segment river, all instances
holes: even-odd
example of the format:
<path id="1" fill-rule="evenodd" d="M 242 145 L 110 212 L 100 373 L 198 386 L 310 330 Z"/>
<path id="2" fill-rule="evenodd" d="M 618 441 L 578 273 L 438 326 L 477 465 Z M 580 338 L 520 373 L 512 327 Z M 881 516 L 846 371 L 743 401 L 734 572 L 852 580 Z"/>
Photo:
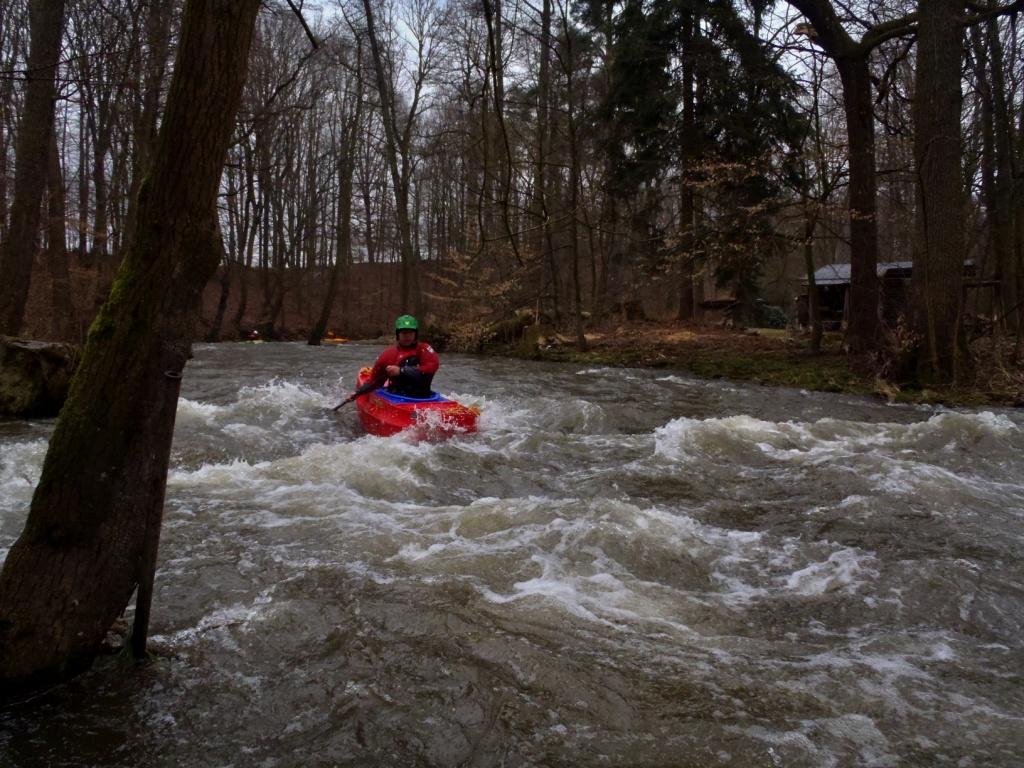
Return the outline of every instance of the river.
<path id="1" fill-rule="evenodd" d="M 0 766 L 933 766 L 1012 766 L 1024 762 L 1024 418 L 1016 411 L 954 411 L 892 406 L 861 398 L 694 379 L 680 373 L 444 355 L 435 388 L 481 409 L 480 433 L 437 442 L 363 436 L 352 407 L 330 412 L 379 348 L 366 345 L 200 344 L 186 370 L 177 417 L 152 623 L 156 662 L 137 668 L 110 656 L 70 683 L 0 711 Z M 0 559 L 22 528 L 53 422 L 0 421 Z"/>

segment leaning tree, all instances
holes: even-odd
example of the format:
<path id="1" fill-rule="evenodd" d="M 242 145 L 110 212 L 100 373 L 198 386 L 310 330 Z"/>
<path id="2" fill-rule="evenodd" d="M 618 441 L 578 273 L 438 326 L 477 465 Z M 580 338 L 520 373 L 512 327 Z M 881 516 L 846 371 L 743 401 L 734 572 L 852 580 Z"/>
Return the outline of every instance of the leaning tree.
<path id="1" fill-rule="evenodd" d="M 8 554 L 0 578 L 0 676 L 6 690 L 73 673 L 91 663 L 108 629 L 138 588 L 134 650 L 143 650 L 181 372 L 190 354 L 200 294 L 218 264 L 215 200 L 245 76 L 252 32 L 260 0 L 189 0 L 185 9 L 179 51 L 152 170 L 140 187 L 135 227 L 112 291 L 91 329 L 78 374 L 54 432 L 24 530 Z"/>

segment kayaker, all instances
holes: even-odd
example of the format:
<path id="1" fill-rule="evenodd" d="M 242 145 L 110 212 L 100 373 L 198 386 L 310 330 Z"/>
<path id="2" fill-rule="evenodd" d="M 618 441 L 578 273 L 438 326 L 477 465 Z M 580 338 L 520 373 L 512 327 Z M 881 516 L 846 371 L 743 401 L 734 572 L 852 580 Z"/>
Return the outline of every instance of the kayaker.
<path id="1" fill-rule="evenodd" d="M 417 320 L 412 315 L 402 315 L 395 320 L 396 345 L 381 353 L 374 365 L 368 381 L 353 393 L 352 398 L 385 385 L 388 392 L 405 396 L 424 398 L 431 396 L 431 385 L 433 377 L 439 367 L 439 359 L 435 351 L 428 343 L 419 341 Z"/>

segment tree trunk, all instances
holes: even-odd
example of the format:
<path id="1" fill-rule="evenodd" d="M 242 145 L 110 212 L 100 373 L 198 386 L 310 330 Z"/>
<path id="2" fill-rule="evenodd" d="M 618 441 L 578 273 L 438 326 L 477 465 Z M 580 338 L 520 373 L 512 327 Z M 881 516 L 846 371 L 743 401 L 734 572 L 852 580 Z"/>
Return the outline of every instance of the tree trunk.
<path id="1" fill-rule="evenodd" d="M 964 189 L 960 164 L 962 155 L 960 124 L 962 96 L 960 82 L 963 30 L 957 15 L 963 7 L 958 0 L 921 0 L 919 6 L 918 44 L 913 112 L 915 128 L 914 149 L 917 177 L 916 251 L 912 281 L 914 329 L 918 336 L 917 371 L 923 383 L 946 383 L 954 380 L 964 357 L 961 316 L 964 257 Z"/>
<path id="2" fill-rule="evenodd" d="M 1024 296 L 1024 174 L 1016 180 L 1014 193 L 1015 203 L 1014 202 L 1015 222 L 1013 248 L 1013 260 L 1016 277 L 1016 296 Z M 1024 352 L 1024 322 L 1017 322 L 1017 334 L 1013 357 L 1014 361 L 1019 363 Z M 1017 157 L 1024 158 L 1024 110 L 1020 110 L 1017 132 Z"/>
<path id="3" fill-rule="evenodd" d="M 846 335 L 846 345 L 855 355 L 877 349 L 879 338 L 879 286 L 877 274 L 878 242 L 876 211 L 875 146 L 870 74 L 866 55 L 850 59 L 837 59 L 836 63 L 843 83 L 843 94 L 849 147 L 849 217 L 851 262 L 850 315 Z"/>
<path id="4" fill-rule="evenodd" d="M 415 254 L 412 246 L 411 227 L 409 219 L 409 174 L 399 170 L 398 161 L 399 147 L 396 124 L 394 120 L 395 100 L 375 27 L 371 0 L 362 0 L 366 16 L 367 30 L 380 98 L 381 115 L 385 133 L 387 161 L 393 184 L 401 263 L 401 276 L 400 299 L 403 312 L 421 313 L 421 293 L 419 289 Z M 406 156 L 403 160 L 403 166 L 408 166 L 409 160 Z M 415 119 L 410 113 L 409 120 Z"/>
<path id="5" fill-rule="evenodd" d="M 987 23 L 987 39 L 991 54 L 991 67 L 992 113 L 995 168 L 992 205 L 988 210 L 991 220 L 993 247 L 1000 297 L 1006 314 L 1005 321 L 1011 332 L 1020 326 L 1020 266 L 1014 250 L 1014 218 L 1020 215 L 1013 205 L 1014 189 L 1013 153 L 1012 142 L 1014 128 L 1004 72 L 1003 50 L 997 22 L 993 19 Z M 1024 162 L 1023 155 L 1018 162 Z"/>
<path id="6" fill-rule="evenodd" d="M 811 330 L 809 348 L 812 353 L 817 353 L 821 351 L 823 332 L 820 316 L 820 311 L 818 299 L 813 251 L 814 236 L 817 223 L 817 214 L 810 211 L 805 198 L 804 215 L 804 241 L 803 245 L 804 263 L 807 279 L 808 313 L 808 320 Z"/>
<path id="7" fill-rule="evenodd" d="M 93 170 L 93 186 L 95 201 L 93 216 L 93 247 L 94 257 L 102 272 L 114 266 L 108 262 L 109 251 L 107 210 L 108 206 L 108 188 L 106 174 L 106 157 L 110 150 L 111 139 L 110 134 L 111 128 L 102 125 L 94 137 Z M 110 118 L 100 117 L 103 121 Z"/>
<path id="8" fill-rule="evenodd" d="M 221 262 L 220 289 L 215 314 L 205 338 L 208 343 L 215 343 L 221 340 L 223 324 L 230 296 L 230 292 L 234 263 L 223 242 L 223 233 L 218 229 L 218 249 L 222 255 Z"/>
<path id="9" fill-rule="evenodd" d="M 48 188 L 48 228 L 47 259 L 51 280 L 51 306 L 52 333 L 55 340 L 73 343 L 77 340 L 77 328 L 74 303 L 71 295 L 68 260 L 65 236 L 66 222 L 64 185 L 55 131 L 51 133 L 49 157 Z"/>
<path id="10" fill-rule="evenodd" d="M 546 263 L 551 264 L 550 273 L 553 285 L 556 281 L 557 269 L 555 269 L 549 253 L 550 232 L 551 228 L 550 221 L 547 182 L 549 174 L 548 163 L 550 97 L 551 76 L 550 55 L 551 35 L 551 0 L 542 0 L 537 92 L 537 113 L 535 137 L 536 145 L 536 160 L 533 183 L 534 191 L 534 213 L 537 224 L 534 245 L 535 256 L 540 260 L 536 289 L 539 306 L 544 283 L 544 269 Z M 536 322 L 541 324 L 541 317 L 536 317 Z"/>
<path id="11" fill-rule="evenodd" d="M 851 38 L 829 0 L 788 0 L 789 4 L 801 11 L 813 24 L 812 38 L 836 64 L 842 82 L 844 107 L 847 124 L 849 167 L 849 217 L 851 260 L 850 316 L 845 342 L 852 353 L 865 353 L 877 349 L 879 338 L 879 288 L 877 274 L 878 244 L 873 114 L 869 62 L 870 51 L 883 40 L 909 31 L 912 17 L 906 17 L 868 27 L 858 43 Z"/>
<path id="12" fill-rule="evenodd" d="M 564 72 L 566 76 L 567 111 L 570 171 L 570 209 L 569 214 L 570 257 L 572 261 L 573 313 L 576 342 L 580 351 L 587 351 L 587 344 L 584 331 L 579 263 L 579 210 L 580 166 L 575 98 L 574 69 L 576 63 L 573 45 L 573 38 L 567 18 L 562 16 L 564 41 L 566 48 L 566 56 L 564 64 Z"/>
<path id="13" fill-rule="evenodd" d="M 683 322 L 694 319 L 694 266 L 695 256 L 693 252 L 695 243 L 694 232 L 695 217 L 694 194 L 689 177 L 699 149 L 695 146 L 697 140 L 696 121 L 694 55 L 692 48 L 695 19 L 693 13 L 685 12 L 682 21 L 683 64 L 682 68 L 683 128 L 681 135 L 680 195 L 679 296 L 677 319 Z"/>
<path id="14" fill-rule="evenodd" d="M 5 241 L 7 234 L 9 194 L 8 195 L 9 167 L 8 156 L 10 133 L 7 128 L 10 119 L 9 115 L 15 110 L 14 95 L 15 77 L 0 78 L 0 242 Z M 12 71 L 22 45 L 21 37 L 23 33 L 21 19 L 15 17 L 12 6 L 7 4 L 6 8 L 10 13 L 5 22 L 10 31 L 9 50 L 5 51 L 1 66 Z"/>
<path id="15" fill-rule="evenodd" d="M 92 266 L 92 261 L 90 257 L 88 215 L 89 188 L 88 175 L 86 168 L 88 148 L 84 102 L 79 105 L 78 116 L 78 131 L 79 135 L 78 150 L 78 240 L 77 244 L 78 266 L 83 267 Z"/>
<path id="16" fill-rule="evenodd" d="M 138 194 L 143 179 L 151 169 L 158 136 L 157 129 L 161 89 L 164 83 L 167 58 L 170 45 L 169 36 L 171 0 L 151 0 L 146 14 L 146 44 L 149 54 L 145 61 L 142 83 L 141 108 L 136 110 L 132 135 L 134 156 L 127 222 L 124 235 L 126 242 L 131 242 L 137 214 Z"/>
<path id="17" fill-rule="evenodd" d="M 330 272 L 327 289 L 319 316 L 308 338 L 308 345 L 319 345 L 327 328 L 337 293 L 339 282 L 347 279 L 351 266 L 351 220 L 354 165 L 353 158 L 358 127 L 360 121 L 358 107 L 346 144 L 342 149 L 343 154 L 338 166 L 339 197 L 336 224 L 338 234 L 334 263 Z"/>
<path id="18" fill-rule="evenodd" d="M 46 184 L 51 134 L 53 130 L 56 93 L 55 83 L 64 24 L 65 0 L 32 0 L 29 5 L 30 45 L 26 73 L 25 100 L 17 131 L 15 185 L 10 224 L 5 241 L 0 245 L 0 318 L 0 333 L 14 336 L 20 332 L 30 285 L 33 261 L 39 242 L 40 205 Z"/>
<path id="19" fill-rule="evenodd" d="M 218 264 L 214 204 L 235 113 L 239 103 L 259 0 L 189 0 L 183 14 L 180 48 L 152 174 L 141 188 L 136 233 L 128 246 L 113 291 L 91 329 L 78 374 L 54 432 L 24 531 L 10 550 L 0 576 L 0 675 L 6 689 L 67 676 L 89 665 L 113 620 L 122 612 L 138 584 L 135 650 L 144 646 L 146 625 L 181 373 L 188 357 L 201 292 Z"/>
<path id="20" fill-rule="evenodd" d="M 261 227 L 262 205 L 257 198 L 255 158 L 252 147 L 247 140 L 242 145 L 246 186 L 246 199 L 242 214 L 243 219 L 238 244 L 242 251 L 238 254 L 239 268 L 239 299 L 233 322 L 235 338 L 240 338 L 244 335 L 242 325 L 248 302 L 248 290 L 255 248 L 255 238 Z"/>

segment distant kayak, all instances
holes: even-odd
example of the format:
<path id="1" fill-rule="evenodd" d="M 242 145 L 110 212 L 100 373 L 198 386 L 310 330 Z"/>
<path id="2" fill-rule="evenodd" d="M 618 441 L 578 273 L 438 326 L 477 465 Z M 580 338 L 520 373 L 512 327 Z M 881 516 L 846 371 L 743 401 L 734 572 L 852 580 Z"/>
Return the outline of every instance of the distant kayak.
<path id="1" fill-rule="evenodd" d="M 391 393 L 382 388 L 360 396 L 355 400 L 362 425 L 368 433 L 379 436 L 389 436 L 408 429 L 414 429 L 419 436 L 430 438 L 445 438 L 453 435 L 476 432 L 479 409 L 468 407 L 434 392 L 427 398 L 408 397 Z M 357 387 L 367 382 L 372 368 L 366 367 L 361 369 L 357 378 Z"/>

